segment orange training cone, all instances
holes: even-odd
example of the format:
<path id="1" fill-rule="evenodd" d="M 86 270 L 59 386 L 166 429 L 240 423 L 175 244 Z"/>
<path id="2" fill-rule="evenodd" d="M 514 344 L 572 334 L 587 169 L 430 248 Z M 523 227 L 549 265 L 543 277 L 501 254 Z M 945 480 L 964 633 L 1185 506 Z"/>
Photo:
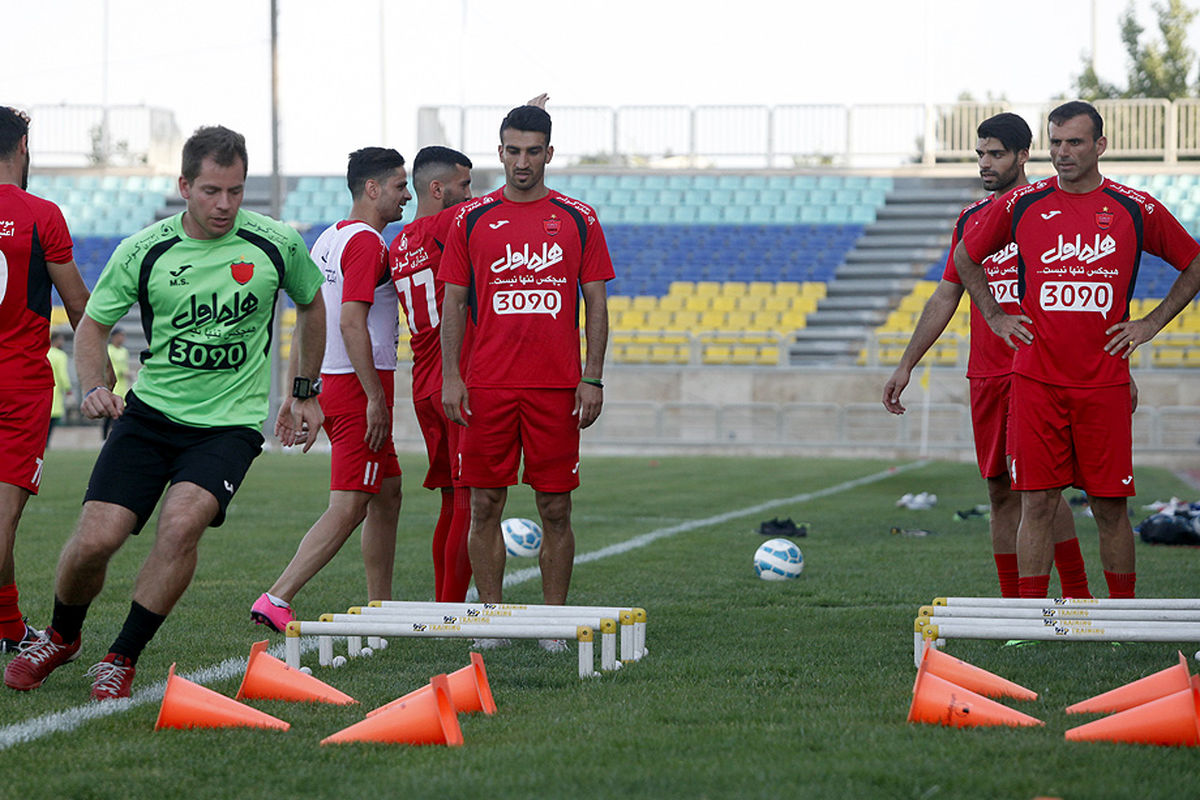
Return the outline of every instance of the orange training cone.
<path id="1" fill-rule="evenodd" d="M 476 652 L 471 652 L 471 664 L 447 675 L 447 679 L 451 700 L 457 713 L 470 713 L 481 711 L 489 715 L 497 710 L 490 688 L 482 656 Z M 429 691 L 432 687 L 428 684 L 367 713 L 368 717 L 374 716 L 411 699 L 419 692 Z"/>
<path id="2" fill-rule="evenodd" d="M 175 674 L 175 664 L 171 664 L 166 689 L 154 730 L 165 728 L 177 728 L 261 727 L 288 730 L 291 724 L 180 677 Z"/>
<path id="3" fill-rule="evenodd" d="M 261 699 L 321 702 L 336 704 L 353 704 L 359 701 L 312 676 L 291 668 L 284 662 L 266 652 L 268 641 L 264 640 L 252 645 L 245 674 L 235 698 L 239 700 L 246 699 Z"/>
<path id="4" fill-rule="evenodd" d="M 442 744 L 450 746 L 462 746 L 463 740 L 456 713 L 450 700 L 446 675 L 434 676 L 430 683 L 431 691 L 413 693 L 412 699 L 397 705 L 386 711 L 367 718 L 322 740 L 321 744 L 353 742 L 373 742 L 411 744 Z"/>
<path id="5" fill-rule="evenodd" d="M 1190 687 L 1189 674 L 1186 657 L 1179 651 L 1180 663 L 1166 669 L 1067 707 L 1066 713 L 1119 712 Z"/>
<path id="6" fill-rule="evenodd" d="M 926 647 L 922 660 L 928 672 L 974 692 L 991 697 L 1007 696 L 1020 700 L 1037 700 L 1037 693 L 988 671 L 948 655 L 932 647 Z"/>
<path id="7" fill-rule="evenodd" d="M 1200 746 L 1200 689 L 1190 683 L 1188 688 L 1141 704 L 1066 731 L 1065 738 L 1070 741 L 1108 741 L 1175 746 Z"/>
<path id="8" fill-rule="evenodd" d="M 999 725 L 1016 726 L 1044 725 L 1042 721 L 1006 706 L 930 673 L 923 664 L 917 675 L 908 721 L 943 725 L 953 727 L 995 726 Z"/>

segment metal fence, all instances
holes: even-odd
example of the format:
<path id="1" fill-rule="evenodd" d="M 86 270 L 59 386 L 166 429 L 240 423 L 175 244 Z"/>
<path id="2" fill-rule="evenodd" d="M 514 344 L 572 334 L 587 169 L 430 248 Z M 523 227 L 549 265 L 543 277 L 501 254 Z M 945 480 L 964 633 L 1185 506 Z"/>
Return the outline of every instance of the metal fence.
<path id="1" fill-rule="evenodd" d="M 1058 102 L 1028 103 L 996 102 L 962 102 L 954 104 L 645 106 L 597 107 L 553 106 L 557 157 L 571 164 L 628 167 L 674 166 L 740 168 L 883 167 L 974 159 L 977 125 L 985 118 L 1005 110 L 1023 115 L 1034 131 L 1034 157 L 1046 156 L 1045 116 Z M 1200 100 L 1133 99 L 1100 101 L 1095 104 L 1105 120 L 1109 158 L 1154 160 L 1169 163 L 1200 156 Z M 449 144 L 478 159 L 495 156 L 499 123 L 509 108 L 501 106 L 423 106 L 418 113 L 418 144 Z"/>

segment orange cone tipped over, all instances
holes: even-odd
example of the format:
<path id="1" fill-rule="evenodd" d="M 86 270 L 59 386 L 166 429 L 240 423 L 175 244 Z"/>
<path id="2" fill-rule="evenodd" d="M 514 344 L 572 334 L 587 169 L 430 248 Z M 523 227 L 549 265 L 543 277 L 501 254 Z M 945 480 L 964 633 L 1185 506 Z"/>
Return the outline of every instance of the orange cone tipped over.
<path id="1" fill-rule="evenodd" d="M 476 652 L 471 652 L 471 664 L 447 675 L 451 701 L 457 713 L 471 713 L 480 711 L 490 715 L 497 710 L 490 688 L 482 656 Z M 402 703 L 410 701 L 416 694 L 432 690 L 429 684 L 368 712 L 367 716 L 371 717 L 384 712 Z"/>
<path id="2" fill-rule="evenodd" d="M 359 701 L 312 676 L 291 668 L 286 663 L 265 652 L 268 642 L 264 640 L 252 645 L 245 674 L 235 699 L 264 699 L 294 701 L 322 702 L 336 704 L 353 704 Z"/>
<path id="3" fill-rule="evenodd" d="M 1066 731 L 1065 738 L 1069 741 L 1108 741 L 1172 746 L 1200 746 L 1200 690 L 1189 683 L 1189 688 L 1141 704 Z"/>
<path id="4" fill-rule="evenodd" d="M 463 741 L 458 719 L 449 695 L 446 676 L 442 674 L 432 678 L 428 691 L 413 692 L 409 700 L 395 705 L 386 711 L 369 717 L 322 740 L 321 744 L 356 742 L 375 742 L 422 745 L 427 744 L 441 744 L 451 746 L 461 746 Z"/>
<path id="5" fill-rule="evenodd" d="M 919 671 L 907 721 L 958 727 L 993 726 L 1029 726 L 1045 724 L 1036 718 L 1010 708 L 928 672 L 923 665 Z"/>
<path id="6" fill-rule="evenodd" d="M 1161 697 L 1181 691 L 1191 686 L 1186 657 L 1179 651 L 1180 663 L 1166 669 L 1067 707 L 1066 713 L 1120 712 Z"/>
<path id="7" fill-rule="evenodd" d="M 985 696 L 995 697 L 1006 696 L 1021 700 L 1037 700 L 1036 693 L 1011 681 L 978 667 L 948 655 L 932 647 L 926 647 L 923 659 L 929 673 Z"/>
<path id="8" fill-rule="evenodd" d="M 183 728 L 260 727 L 288 730 L 291 724 L 180 677 L 175 674 L 175 664 L 171 664 L 166 689 L 154 730 L 165 728 Z"/>

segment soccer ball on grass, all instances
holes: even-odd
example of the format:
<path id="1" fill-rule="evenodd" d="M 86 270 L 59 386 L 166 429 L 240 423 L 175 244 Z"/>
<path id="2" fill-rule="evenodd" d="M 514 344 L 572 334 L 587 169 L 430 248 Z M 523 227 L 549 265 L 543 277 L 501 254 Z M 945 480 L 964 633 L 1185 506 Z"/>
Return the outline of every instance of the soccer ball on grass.
<path id="1" fill-rule="evenodd" d="M 760 579 L 778 581 L 796 578 L 801 574 L 804 564 L 803 554 L 797 545 L 788 539 L 776 538 L 768 541 L 759 546 L 754 555 L 754 569 Z"/>
<path id="2" fill-rule="evenodd" d="M 538 524 L 528 519 L 518 518 L 510 518 L 502 521 L 501 528 L 507 553 L 512 556 L 523 557 L 533 557 L 539 554 L 542 542 L 542 530 Z"/>

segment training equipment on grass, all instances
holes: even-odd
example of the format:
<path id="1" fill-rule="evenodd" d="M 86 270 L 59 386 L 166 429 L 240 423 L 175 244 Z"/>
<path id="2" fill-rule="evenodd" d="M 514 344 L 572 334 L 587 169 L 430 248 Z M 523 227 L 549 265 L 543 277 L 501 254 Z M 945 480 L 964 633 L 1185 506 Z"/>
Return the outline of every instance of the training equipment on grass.
<path id="1" fill-rule="evenodd" d="M 385 635 L 415 638 L 546 639 L 572 639 L 578 642 L 579 677 L 592 677 L 600 674 L 593 668 L 595 631 L 601 634 L 601 671 L 616 671 L 622 664 L 639 660 L 646 654 L 645 637 L 647 614 L 642 608 L 474 603 L 427 603 L 403 601 L 373 601 L 369 606 L 355 606 L 346 614 L 325 614 L 316 622 L 299 621 L 285 631 L 285 662 L 294 668 L 299 668 L 300 653 L 299 636 L 315 634 L 318 638 L 318 658 L 321 666 L 333 665 L 333 637 L 346 637 L 349 657 L 362 656 L 361 640 L 364 635 L 380 644 L 376 650 L 386 646 Z M 617 646 L 617 628 L 621 631 L 619 661 Z"/>
<path id="2" fill-rule="evenodd" d="M 534 557 L 540 553 L 543 535 L 542 530 L 539 525 L 531 520 L 522 518 L 511 518 L 501 521 L 501 527 L 507 554 L 518 557 Z"/>
<path id="3" fill-rule="evenodd" d="M 933 674 L 922 664 L 914 684 L 913 698 L 907 718 L 909 722 L 935 724 L 953 727 L 1003 726 L 1023 726 L 1044 725 L 1042 721 L 1013 709 Z"/>
<path id="4" fill-rule="evenodd" d="M 488 715 L 495 713 L 496 707 L 489 684 L 482 656 L 476 652 L 471 652 L 469 665 L 447 675 L 447 683 L 451 701 L 457 713 L 467 713 L 482 712 Z M 368 717 L 374 716 L 409 700 L 415 692 L 412 692 L 367 713 Z M 424 691 L 428 686 L 415 691 Z"/>
<path id="5" fill-rule="evenodd" d="M 355 699 L 318 679 L 292 668 L 266 652 L 268 642 L 264 640 L 252 645 L 246 671 L 235 699 L 269 699 L 274 700 L 320 702 L 343 705 L 358 703 Z"/>
<path id="6" fill-rule="evenodd" d="M 376 742 L 419 745 L 436 744 L 451 746 L 461 746 L 463 742 L 462 732 L 449 693 L 446 674 L 432 678 L 427 690 L 415 692 L 407 701 L 399 704 L 382 713 L 371 716 L 322 740 L 321 745 L 351 742 Z"/>
<path id="7" fill-rule="evenodd" d="M 154 730 L 165 728 L 188 728 L 257 727 L 287 730 L 291 727 L 288 722 L 279 719 L 176 675 L 174 662 L 170 667 L 163 699 Z"/>
<path id="8" fill-rule="evenodd" d="M 992 697 L 1005 696 L 1020 700 L 1037 700 L 1037 693 L 993 673 L 941 652 L 934 648 L 927 646 L 923 658 L 922 665 L 929 674 L 935 675 L 979 694 Z"/>
<path id="9" fill-rule="evenodd" d="M 754 555 L 754 570 L 761 579 L 775 581 L 793 579 L 801 574 L 804 564 L 803 556 L 799 547 L 789 540 L 781 538 L 768 540 L 758 547 Z"/>
<path id="10" fill-rule="evenodd" d="M 1191 687 L 1191 679 L 1186 658 L 1179 651 L 1179 663 L 1173 666 L 1091 698 L 1066 707 L 1066 713 L 1094 713 L 1119 712 Z"/>
<path id="11" fill-rule="evenodd" d="M 946 640 L 963 638 L 1001 640 L 1143 642 L 1200 642 L 1200 599 L 1116 599 L 939 597 L 929 606 L 920 607 L 914 626 L 914 663 L 919 666 L 926 646 L 941 647 Z"/>
<path id="12" fill-rule="evenodd" d="M 1200 680 L 1193 679 L 1188 688 L 1066 731 L 1065 739 L 1069 741 L 1108 741 L 1169 746 L 1200 746 Z"/>

